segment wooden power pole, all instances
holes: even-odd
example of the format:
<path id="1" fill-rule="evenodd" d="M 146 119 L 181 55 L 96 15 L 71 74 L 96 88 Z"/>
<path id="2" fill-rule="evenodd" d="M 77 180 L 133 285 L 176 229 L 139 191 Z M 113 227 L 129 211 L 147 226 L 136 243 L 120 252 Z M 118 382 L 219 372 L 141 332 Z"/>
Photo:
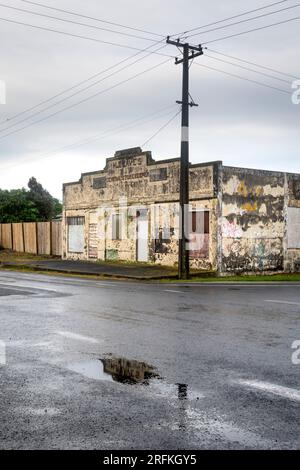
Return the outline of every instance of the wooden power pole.
<path id="1" fill-rule="evenodd" d="M 189 264 L 188 235 L 189 228 L 188 227 L 189 222 L 188 217 L 189 195 L 189 107 L 198 106 L 190 99 L 189 86 L 189 62 L 198 56 L 202 55 L 203 51 L 201 45 L 193 46 L 187 43 L 181 43 L 179 39 L 174 41 L 168 36 L 167 43 L 182 49 L 183 55 L 182 59 L 175 58 L 175 65 L 183 63 L 182 88 L 182 100 L 176 102 L 182 105 L 181 134 L 181 147 L 180 170 L 180 219 L 179 242 L 178 265 L 178 275 L 179 279 L 189 279 Z"/>

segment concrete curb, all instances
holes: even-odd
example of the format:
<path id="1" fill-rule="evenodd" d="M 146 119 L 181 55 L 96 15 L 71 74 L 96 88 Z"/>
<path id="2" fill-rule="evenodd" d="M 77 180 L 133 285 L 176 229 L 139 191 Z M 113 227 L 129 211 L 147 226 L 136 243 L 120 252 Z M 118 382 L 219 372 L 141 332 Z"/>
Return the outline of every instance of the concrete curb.
<path id="1" fill-rule="evenodd" d="M 18 264 L 6 262 L 0 262 L 0 268 L 15 268 L 16 271 L 24 269 L 27 269 L 31 271 L 44 272 L 79 276 L 95 277 L 113 279 L 139 281 L 158 281 L 166 279 L 177 279 L 177 275 L 143 276 L 125 275 L 109 273 L 93 273 L 85 271 L 64 270 L 60 270 L 52 268 L 45 268 L 37 265 L 25 264 Z M 224 278 L 224 280 L 217 281 L 199 281 L 191 282 L 187 281 L 170 283 L 172 286 L 177 287 L 185 287 L 183 286 L 191 287 L 199 285 L 214 286 L 229 286 L 253 286 L 253 287 L 262 285 L 266 286 L 275 285 L 300 286 L 300 281 L 280 281 L 276 280 L 248 281 L 243 280 L 239 281 L 236 280 L 232 281 Z M 203 277 L 207 278 L 212 277 L 212 272 Z M 197 274 L 193 275 L 197 277 Z"/>

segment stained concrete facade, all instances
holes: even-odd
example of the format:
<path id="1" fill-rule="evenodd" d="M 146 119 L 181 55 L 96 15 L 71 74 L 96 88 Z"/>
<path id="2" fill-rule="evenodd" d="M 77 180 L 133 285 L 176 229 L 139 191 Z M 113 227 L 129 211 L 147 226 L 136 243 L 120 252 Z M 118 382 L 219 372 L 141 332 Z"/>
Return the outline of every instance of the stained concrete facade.
<path id="1" fill-rule="evenodd" d="M 222 274 L 240 272 L 276 272 L 300 270 L 300 175 L 223 166 L 220 161 L 190 165 L 190 184 L 189 231 L 191 267 L 200 270 L 214 270 Z M 104 170 L 82 174 L 78 182 L 64 184 L 63 189 L 64 208 L 63 213 L 63 258 L 70 259 L 144 261 L 167 265 L 176 265 L 178 256 L 179 218 L 179 159 L 154 161 L 150 152 L 143 152 L 140 147 L 116 152 L 113 158 L 108 158 Z"/>

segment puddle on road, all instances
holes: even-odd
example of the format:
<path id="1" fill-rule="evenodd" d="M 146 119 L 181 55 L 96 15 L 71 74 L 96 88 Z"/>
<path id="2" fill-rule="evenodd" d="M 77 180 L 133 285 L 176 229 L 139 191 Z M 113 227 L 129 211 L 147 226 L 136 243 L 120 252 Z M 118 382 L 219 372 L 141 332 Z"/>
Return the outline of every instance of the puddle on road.
<path id="1" fill-rule="evenodd" d="M 70 364 L 67 368 L 72 371 L 80 374 L 88 378 L 96 380 L 107 381 L 113 382 L 113 379 L 111 375 L 104 372 L 104 366 L 101 360 L 91 360 L 87 361 Z"/>
<path id="2" fill-rule="evenodd" d="M 128 384 L 135 384 L 139 383 L 148 384 L 150 379 L 158 376 L 153 367 L 145 363 L 120 357 L 120 358 L 111 357 L 107 358 L 99 359 L 69 364 L 68 369 L 81 374 L 89 378 L 97 380 L 123 383 Z"/>
<path id="3" fill-rule="evenodd" d="M 125 358 L 116 358 L 113 357 L 101 359 L 104 368 L 104 372 L 110 374 L 113 380 L 117 382 L 130 384 L 134 384 L 141 383 L 148 384 L 150 379 L 154 378 L 158 378 L 159 376 L 155 371 L 154 367 L 146 363 L 133 360 L 129 360 Z"/>
<path id="4" fill-rule="evenodd" d="M 154 367 L 144 362 L 133 360 L 129 360 L 123 357 L 114 357 L 114 356 L 69 364 L 67 368 L 72 371 L 80 374 L 88 378 L 100 381 L 118 382 L 123 384 L 147 386 L 147 390 L 155 396 L 181 400 L 182 401 L 189 400 L 198 400 L 203 396 L 198 392 L 192 391 L 187 384 L 180 383 L 170 384 L 164 381 L 159 375 Z"/>

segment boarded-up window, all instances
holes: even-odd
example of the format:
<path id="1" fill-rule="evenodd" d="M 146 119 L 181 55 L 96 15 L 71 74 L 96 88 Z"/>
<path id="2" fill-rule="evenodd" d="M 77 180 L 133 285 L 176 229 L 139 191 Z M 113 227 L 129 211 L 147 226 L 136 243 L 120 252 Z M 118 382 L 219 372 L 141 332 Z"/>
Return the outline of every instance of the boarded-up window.
<path id="1" fill-rule="evenodd" d="M 88 250 L 88 254 L 89 258 L 97 258 L 98 245 L 97 241 L 97 224 L 89 224 L 89 237 Z"/>
<path id="2" fill-rule="evenodd" d="M 150 175 L 149 173 L 150 178 L 150 182 L 161 181 L 168 179 L 167 178 L 167 168 L 160 168 L 156 169 L 150 170 Z"/>
<path id="3" fill-rule="evenodd" d="M 210 230 L 209 215 L 209 211 L 191 211 L 189 214 L 189 245 L 190 257 L 191 259 L 204 258 L 209 258 L 209 234 Z"/>
<path id="4" fill-rule="evenodd" d="M 198 233 L 209 234 L 209 211 L 191 211 L 190 214 L 190 222 L 189 220 L 190 228 L 190 232 L 193 233 Z"/>
<path id="5" fill-rule="evenodd" d="M 120 214 L 113 214 L 112 217 L 112 240 L 121 240 L 121 218 Z"/>
<path id="6" fill-rule="evenodd" d="M 84 251 L 84 217 L 67 217 L 68 233 L 68 252 L 81 253 Z"/>
<path id="7" fill-rule="evenodd" d="M 98 177 L 93 179 L 93 189 L 99 189 L 106 188 L 106 177 Z"/>
<path id="8" fill-rule="evenodd" d="M 291 249 L 300 249 L 300 208 L 289 207 L 288 210 L 288 221 L 287 226 L 288 244 L 288 248 Z"/>

